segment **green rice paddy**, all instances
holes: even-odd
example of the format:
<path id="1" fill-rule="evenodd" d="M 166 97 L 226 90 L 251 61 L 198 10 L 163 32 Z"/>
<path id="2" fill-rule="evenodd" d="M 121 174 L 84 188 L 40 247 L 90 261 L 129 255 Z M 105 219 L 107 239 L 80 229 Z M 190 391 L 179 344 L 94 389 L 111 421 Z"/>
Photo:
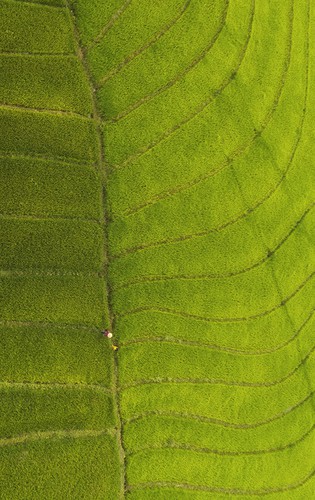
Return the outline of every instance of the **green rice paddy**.
<path id="1" fill-rule="evenodd" d="M 309 0 L 189 0 L 0 0 L 0 403 L 0 500 L 156 500 L 248 499 L 311 500 L 315 497 L 315 353 L 314 321 L 315 229 L 314 221 L 315 153 L 315 58 L 315 3 Z M 113 332 L 112 340 L 101 335 L 104 328 Z"/>

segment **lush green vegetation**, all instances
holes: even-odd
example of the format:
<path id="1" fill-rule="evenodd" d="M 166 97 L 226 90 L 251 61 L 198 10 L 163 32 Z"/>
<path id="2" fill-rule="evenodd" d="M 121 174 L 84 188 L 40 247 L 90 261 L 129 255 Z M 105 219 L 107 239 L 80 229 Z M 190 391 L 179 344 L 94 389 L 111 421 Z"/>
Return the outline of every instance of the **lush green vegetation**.
<path id="1" fill-rule="evenodd" d="M 2 413 L 0 425 L 0 498 L 4 500 L 81 499 L 213 499 L 266 497 L 293 500 L 312 499 L 315 495 L 314 279 L 315 269 L 314 188 L 315 184 L 314 81 L 315 5 L 309 0 L 266 1 L 262 0 L 136 0 L 0 0 L 0 122 L 0 393 Z M 108 327 L 114 332 L 112 341 L 102 336 L 101 331 Z"/>

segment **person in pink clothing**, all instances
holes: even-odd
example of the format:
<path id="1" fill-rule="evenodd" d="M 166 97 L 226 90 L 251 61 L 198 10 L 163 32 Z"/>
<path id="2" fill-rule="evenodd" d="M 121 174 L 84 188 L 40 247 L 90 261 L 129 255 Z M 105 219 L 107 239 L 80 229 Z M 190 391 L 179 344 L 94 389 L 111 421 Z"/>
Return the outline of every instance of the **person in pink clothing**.
<path id="1" fill-rule="evenodd" d="M 109 339 L 113 337 L 113 334 L 107 329 L 106 329 L 102 332 L 103 334 L 103 336 L 109 338 Z"/>

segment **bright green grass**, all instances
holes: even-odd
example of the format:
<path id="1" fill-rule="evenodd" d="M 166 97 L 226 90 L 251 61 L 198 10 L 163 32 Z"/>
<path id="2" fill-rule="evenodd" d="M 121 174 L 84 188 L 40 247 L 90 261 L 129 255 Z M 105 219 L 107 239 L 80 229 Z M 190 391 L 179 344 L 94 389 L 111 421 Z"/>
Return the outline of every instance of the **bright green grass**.
<path id="1" fill-rule="evenodd" d="M 262 0 L 163 0 L 153 3 L 142 0 L 0 0 L 0 65 L 3 75 L 0 88 L 0 396 L 3 416 L 0 423 L 0 500 L 84 499 L 183 500 L 266 498 L 289 500 L 310 500 L 315 496 L 314 439 L 315 378 L 314 297 L 315 288 L 314 123 L 314 6 L 310 0 L 274 2 Z M 111 327 L 114 340 L 103 339 L 101 329 Z"/>

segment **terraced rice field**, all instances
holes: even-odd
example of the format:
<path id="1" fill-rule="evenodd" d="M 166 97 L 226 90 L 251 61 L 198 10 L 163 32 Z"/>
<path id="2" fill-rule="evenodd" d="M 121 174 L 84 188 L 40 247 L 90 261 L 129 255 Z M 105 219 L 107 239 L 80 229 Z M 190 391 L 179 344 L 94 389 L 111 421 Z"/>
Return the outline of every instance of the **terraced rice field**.
<path id="1" fill-rule="evenodd" d="M 314 303 L 315 227 L 314 223 L 315 149 L 315 3 L 310 0 L 105 0 L 0 0 L 1 131 L 0 138 L 0 398 L 1 404 L 0 455 L 0 500 L 87 499 L 115 500 L 259 498 L 305 500 L 315 499 L 315 366 Z M 114 331 L 111 341 L 100 333 L 105 327 Z"/>

